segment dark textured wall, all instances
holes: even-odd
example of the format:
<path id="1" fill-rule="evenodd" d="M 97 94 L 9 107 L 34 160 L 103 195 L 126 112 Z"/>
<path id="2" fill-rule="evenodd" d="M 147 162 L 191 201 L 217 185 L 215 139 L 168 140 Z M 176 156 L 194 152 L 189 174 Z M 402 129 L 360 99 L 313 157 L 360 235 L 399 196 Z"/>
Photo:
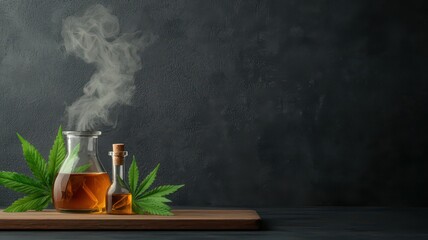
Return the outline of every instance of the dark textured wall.
<path id="1" fill-rule="evenodd" d="M 173 197 L 176 205 L 223 206 L 359 205 L 427 205 L 427 119 L 426 113 L 428 65 L 428 10 L 421 1 L 232 1 L 228 0 L 208 1 L 7 1 L 0 1 L 0 169 L 30 173 L 22 157 L 16 131 L 21 134 L 47 155 L 57 127 L 66 124 L 63 110 L 82 94 L 82 88 L 96 68 L 77 58 L 65 55 L 60 34 L 63 19 L 97 2 L 111 8 L 120 20 L 123 32 L 140 29 L 158 35 L 158 40 L 141 54 L 144 66 L 136 75 L 137 92 L 132 105 L 120 109 L 116 127 L 106 131 L 100 139 L 100 155 L 106 169 L 112 169 L 107 154 L 112 142 L 125 142 L 131 154 L 137 155 L 141 168 L 145 173 L 157 163 L 161 163 L 158 183 L 185 183 L 186 187 Z M 0 205 L 8 205 L 19 195 L 0 187 Z"/>

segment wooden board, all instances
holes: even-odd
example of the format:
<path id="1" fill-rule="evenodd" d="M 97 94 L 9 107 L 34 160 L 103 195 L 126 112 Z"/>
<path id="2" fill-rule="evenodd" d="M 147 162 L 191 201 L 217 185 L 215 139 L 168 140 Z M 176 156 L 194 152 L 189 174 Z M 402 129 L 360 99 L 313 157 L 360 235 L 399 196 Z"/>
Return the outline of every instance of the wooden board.
<path id="1" fill-rule="evenodd" d="M 260 218 L 256 211 L 250 210 L 173 210 L 174 216 L 134 215 L 83 214 L 61 213 L 51 210 L 39 212 L 9 213 L 0 211 L 0 229 L 3 230 L 254 230 L 259 229 L 260 222 Z"/>

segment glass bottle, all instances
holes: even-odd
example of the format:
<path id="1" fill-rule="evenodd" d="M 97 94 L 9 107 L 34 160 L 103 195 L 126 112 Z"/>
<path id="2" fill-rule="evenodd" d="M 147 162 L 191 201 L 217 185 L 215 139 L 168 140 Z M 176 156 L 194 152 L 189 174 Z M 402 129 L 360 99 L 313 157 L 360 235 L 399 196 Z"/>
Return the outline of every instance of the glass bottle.
<path id="1" fill-rule="evenodd" d="M 124 144 L 113 144 L 113 150 L 108 154 L 112 156 L 113 168 L 113 182 L 109 189 L 106 197 L 107 199 L 107 213 L 112 214 L 132 214 L 132 196 L 128 189 L 123 186 L 119 181 L 121 180 L 125 181 L 124 174 L 124 163 L 125 158 L 128 154 L 128 152 L 124 150 Z"/>
<path id="2" fill-rule="evenodd" d="M 66 135 L 68 153 L 63 163 L 55 180 L 53 190 L 53 202 L 57 211 L 70 212 L 106 212 L 106 207 L 105 197 L 107 190 L 111 183 L 108 175 L 98 158 L 98 137 L 102 133 L 99 131 L 64 131 L 63 134 Z"/>

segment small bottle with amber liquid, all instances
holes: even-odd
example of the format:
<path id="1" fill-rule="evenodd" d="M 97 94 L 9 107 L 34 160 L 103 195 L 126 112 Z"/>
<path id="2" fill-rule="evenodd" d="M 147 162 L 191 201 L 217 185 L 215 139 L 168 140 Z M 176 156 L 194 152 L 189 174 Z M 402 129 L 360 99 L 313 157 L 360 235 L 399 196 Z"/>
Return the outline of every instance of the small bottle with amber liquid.
<path id="1" fill-rule="evenodd" d="M 124 144 L 113 144 L 113 150 L 108 155 L 112 156 L 113 168 L 113 182 L 108 190 L 106 198 L 107 206 L 107 214 L 132 214 L 132 196 L 130 192 L 125 187 L 121 186 L 119 181 L 119 177 L 124 181 L 124 162 L 125 158 L 128 154 L 128 152 L 124 150 Z"/>

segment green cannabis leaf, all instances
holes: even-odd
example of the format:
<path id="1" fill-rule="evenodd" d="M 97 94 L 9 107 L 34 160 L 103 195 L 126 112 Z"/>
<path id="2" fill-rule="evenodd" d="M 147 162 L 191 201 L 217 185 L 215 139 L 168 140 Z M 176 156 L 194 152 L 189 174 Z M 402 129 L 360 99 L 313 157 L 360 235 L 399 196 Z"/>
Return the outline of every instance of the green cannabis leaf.
<path id="1" fill-rule="evenodd" d="M 172 215 L 170 207 L 165 203 L 172 202 L 164 196 L 166 196 L 175 192 L 179 189 L 185 185 L 169 185 L 159 186 L 147 191 L 156 179 L 157 172 L 159 168 L 159 163 L 155 168 L 155 169 L 146 176 L 140 184 L 138 184 L 139 178 L 139 172 L 135 157 L 134 155 L 132 162 L 128 171 L 128 185 L 118 175 L 117 178 L 121 186 L 127 188 L 132 195 L 133 211 L 138 214 L 142 214 L 167 215 L 165 216 Z"/>
<path id="2" fill-rule="evenodd" d="M 49 182 L 52 187 L 53 184 L 57 173 L 58 173 L 61 166 L 67 154 L 62 134 L 62 130 L 60 126 L 56 138 L 52 147 L 49 154 L 49 159 L 47 167 L 48 176 L 49 178 Z"/>
<path id="3" fill-rule="evenodd" d="M 22 212 L 30 210 L 40 211 L 47 207 L 52 201 L 52 191 L 51 191 L 54 181 L 59 169 L 65 158 L 66 154 L 66 150 L 63 137 L 62 136 L 62 129 L 60 125 L 53 145 L 50 152 L 48 162 L 44 159 L 37 149 L 22 137 L 21 135 L 17 134 L 18 137 L 22 145 L 23 154 L 26 162 L 32 173 L 34 178 L 14 172 L 0 171 L 0 184 L 12 190 L 23 193 L 28 195 L 15 201 L 15 202 L 3 211 L 8 212 Z"/>

